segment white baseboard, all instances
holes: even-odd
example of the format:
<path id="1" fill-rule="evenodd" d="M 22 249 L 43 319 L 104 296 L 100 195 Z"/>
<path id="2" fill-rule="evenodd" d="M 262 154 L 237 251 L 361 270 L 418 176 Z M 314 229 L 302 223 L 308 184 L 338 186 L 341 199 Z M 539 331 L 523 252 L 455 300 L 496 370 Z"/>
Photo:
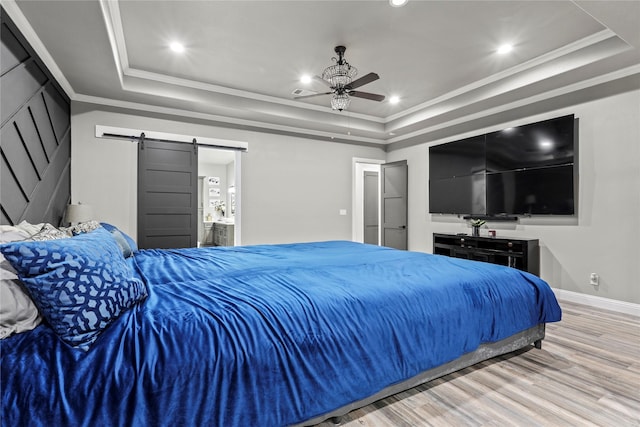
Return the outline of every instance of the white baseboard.
<path id="1" fill-rule="evenodd" d="M 581 304 L 603 309 L 609 310 L 640 317 L 640 304 L 633 303 L 606 298 L 570 291 L 554 288 L 552 289 L 558 299 L 562 299 L 567 301 Z"/>

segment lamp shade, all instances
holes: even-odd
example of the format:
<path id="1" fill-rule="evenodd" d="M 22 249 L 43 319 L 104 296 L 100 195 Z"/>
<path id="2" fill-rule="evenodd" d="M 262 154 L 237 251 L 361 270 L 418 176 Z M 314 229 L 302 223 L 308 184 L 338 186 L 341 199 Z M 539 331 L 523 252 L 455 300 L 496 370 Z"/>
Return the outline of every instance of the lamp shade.
<path id="1" fill-rule="evenodd" d="M 93 219 L 93 211 L 91 205 L 81 204 L 71 204 L 67 206 L 66 213 L 66 221 L 71 224 L 89 221 L 89 220 Z"/>

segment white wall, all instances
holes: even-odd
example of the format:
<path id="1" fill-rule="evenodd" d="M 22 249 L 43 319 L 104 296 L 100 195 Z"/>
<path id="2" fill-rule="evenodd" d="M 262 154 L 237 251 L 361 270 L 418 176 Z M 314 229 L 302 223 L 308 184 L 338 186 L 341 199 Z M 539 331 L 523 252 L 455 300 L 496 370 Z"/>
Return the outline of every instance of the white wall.
<path id="1" fill-rule="evenodd" d="M 286 138 L 274 135 L 257 135 L 261 143 L 250 144 L 250 150 L 242 165 L 242 191 L 243 243 L 314 241 L 338 239 L 351 240 L 352 172 L 352 157 L 384 159 L 385 153 L 380 149 L 302 139 Z M 348 211 L 346 216 L 338 215 L 341 209 Z M 248 211 L 251 215 L 249 220 L 245 215 Z"/>
<path id="2" fill-rule="evenodd" d="M 136 128 L 248 142 L 250 151 L 242 154 L 241 178 L 242 192 L 242 244 L 274 243 L 338 239 L 351 240 L 351 198 L 352 157 L 385 159 L 385 153 L 382 149 L 231 129 L 144 116 L 127 112 L 116 112 L 91 104 L 72 102 L 72 160 L 71 164 L 72 200 L 91 204 L 99 220 L 112 223 L 135 238 L 137 231 L 137 144 L 130 142 L 95 138 L 95 125 Z M 346 209 L 349 215 L 339 216 L 339 209 Z"/>
<path id="3" fill-rule="evenodd" d="M 489 227 L 497 230 L 499 236 L 511 236 L 539 238 L 541 246 L 541 276 L 555 288 L 640 304 L 640 91 L 634 91 L 527 118 L 516 122 L 507 122 L 492 128 L 480 129 L 471 133 L 389 152 L 387 161 L 407 160 L 409 171 L 409 250 L 432 252 L 432 232 L 469 232 L 466 222 L 453 216 L 433 216 L 428 213 L 428 146 L 479 134 L 568 114 L 575 114 L 579 121 L 579 182 L 578 213 L 576 218 L 523 218 L 517 223 L 488 223 Z M 588 284 L 591 271 L 600 274 L 600 286 L 595 288 Z"/>

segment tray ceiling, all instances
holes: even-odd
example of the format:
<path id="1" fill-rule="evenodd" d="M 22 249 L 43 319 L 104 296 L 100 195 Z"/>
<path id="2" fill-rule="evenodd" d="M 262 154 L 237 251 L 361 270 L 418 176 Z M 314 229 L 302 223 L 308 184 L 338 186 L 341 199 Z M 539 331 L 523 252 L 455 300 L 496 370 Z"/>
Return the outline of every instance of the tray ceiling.
<path id="1" fill-rule="evenodd" d="M 628 90 L 640 86 L 640 1 L 410 1 L 405 7 L 393 8 L 385 1 L 33 1 L 1 2 L 56 75 L 73 100 L 196 118 L 220 125 L 324 139 L 379 144 L 424 142 L 430 138 L 561 106 L 563 102 L 586 100 L 608 91 Z M 292 92 L 297 89 L 322 92 L 327 88 L 318 83 L 304 84 L 299 81 L 302 74 L 319 75 L 332 61 L 334 45 L 347 46 L 345 58 L 359 70 L 359 76 L 375 71 L 381 78 L 361 89 L 400 98 L 399 104 L 353 99 L 347 112 L 332 111 L 328 95 L 296 101 Z M 183 43 L 186 51 L 177 55 L 168 46 L 173 40 Z M 495 51 L 503 42 L 514 45 L 511 53 L 500 55 Z"/>

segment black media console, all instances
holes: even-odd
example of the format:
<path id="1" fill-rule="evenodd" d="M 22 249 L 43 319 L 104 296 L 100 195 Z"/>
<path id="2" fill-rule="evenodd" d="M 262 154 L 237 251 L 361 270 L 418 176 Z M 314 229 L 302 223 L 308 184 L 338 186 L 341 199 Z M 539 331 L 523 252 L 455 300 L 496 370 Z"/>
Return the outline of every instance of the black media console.
<path id="1" fill-rule="evenodd" d="M 538 239 L 483 237 L 478 237 L 467 235 L 445 234 L 433 233 L 433 253 L 436 254 L 481 261 L 508 266 L 539 275 L 539 243 Z"/>

